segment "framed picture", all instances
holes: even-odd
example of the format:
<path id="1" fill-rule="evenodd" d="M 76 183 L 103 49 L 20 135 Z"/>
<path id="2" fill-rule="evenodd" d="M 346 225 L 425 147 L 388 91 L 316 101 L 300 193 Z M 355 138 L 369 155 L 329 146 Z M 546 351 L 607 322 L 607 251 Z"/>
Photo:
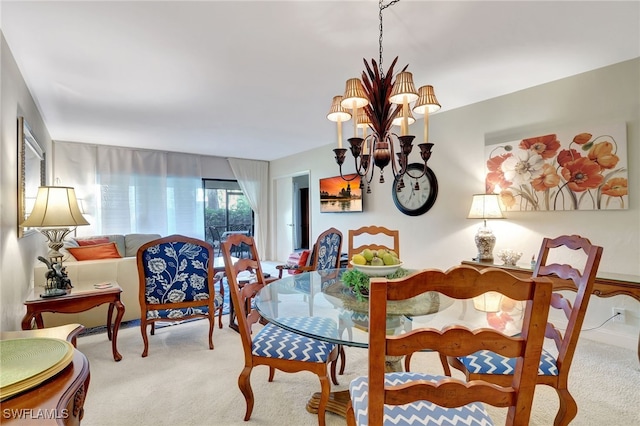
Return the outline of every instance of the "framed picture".
<path id="1" fill-rule="evenodd" d="M 333 213 L 354 212 L 363 212 L 362 191 L 360 187 L 361 179 L 358 174 L 345 175 L 346 181 L 340 176 L 319 179 L 320 201 L 320 212 L 323 213 L 329 212 Z"/>
<path id="2" fill-rule="evenodd" d="M 509 211 L 548 211 L 629 209 L 626 127 L 624 123 L 597 126 L 586 124 L 569 129 L 551 129 L 516 140 L 485 146 L 487 172 L 486 177 L 486 193 L 499 193 L 504 207 Z"/>

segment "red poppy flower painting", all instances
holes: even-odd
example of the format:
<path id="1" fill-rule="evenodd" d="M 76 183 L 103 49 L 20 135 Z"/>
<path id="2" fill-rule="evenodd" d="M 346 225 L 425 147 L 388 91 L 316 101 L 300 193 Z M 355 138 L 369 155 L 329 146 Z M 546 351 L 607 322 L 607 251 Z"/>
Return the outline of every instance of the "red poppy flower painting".
<path id="1" fill-rule="evenodd" d="M 593 210 L 628 209 L 628 177 L 625 123 L 606 126 L 583 126 L 577 129 L 534 136 L 504 143 L 486 145 L 486 174 L 485 183 L 487 193 L 499 193 L 505 209 L 511 211 Z"/>

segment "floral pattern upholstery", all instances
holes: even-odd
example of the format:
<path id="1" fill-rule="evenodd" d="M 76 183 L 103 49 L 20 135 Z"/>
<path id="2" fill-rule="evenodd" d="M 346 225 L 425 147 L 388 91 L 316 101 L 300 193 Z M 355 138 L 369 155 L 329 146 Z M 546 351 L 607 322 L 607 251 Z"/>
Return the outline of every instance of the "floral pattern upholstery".
<path id="1" fill-rule="evenodd" d="M 318 241 L 317 240 L 316 250 L 318 250 L 318 261 L 316 270 L 323 270 L 337 268 L 339 264 L 339 260 L 341 255 L 340 251 L 342 240 L 342 235 L 335 232 L 330 232 L 320 237 Z"/>
<path id="2" fill-rule="evenodd" d="M 147 319 L 165 318 L 174 320 L 191 316 L 195 314 L 206 315 L 208 310 L 209 291 L 207 287 L 207 275 L 212 272 L 208 267 L 209 263 L 209 251 L 203 246 L 182 242 L 166 242 L 146 248 L 143 252 L 145 283 L 145 297 L 148 304 L 161 304 L 187 302 L 203 300 L 202 306 L 195 306 L 177 309 L 169 309 L 151 310 L 147 312 Z M 214 308 L 217 309 L 223 305 L 222 295 L 216 291 L 214 295 Z"/>

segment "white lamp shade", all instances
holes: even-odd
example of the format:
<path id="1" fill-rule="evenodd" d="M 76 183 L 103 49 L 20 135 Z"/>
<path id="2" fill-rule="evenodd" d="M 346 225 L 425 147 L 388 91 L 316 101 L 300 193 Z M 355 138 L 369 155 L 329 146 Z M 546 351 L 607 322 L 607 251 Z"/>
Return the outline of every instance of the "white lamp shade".
<path id="1" fill-rule="evenodd" d="M 405 98 L 408 103 L 412 103 L 418 99 L 418 94 L 415 88 L 412 75 L 410 72 L 404 71 L 397 75 L 392 88 L 392 92 L 389 97 L 389 102 L 396 104 L 403 104 Z"/>
<path id="2" fill-rule="evenodd" d="M 505 217 L 502 212 L 498 194 L 475 194 L 473 197 L 471 207 L 467 218 L 472 219 L 504 219 Z"/>
<path id="3" fill-rule="evenodd" d="M 344 108 L 361 108 L 369 104 L 369 101 L 364 90 L 361 80 L 357 78 L 352 78 L 348 80 L 347 79 L 345 91 L 340 105 Z"/>
<path id="4" fill-rule="evenodd" d="M 74 189 L 70 187 L 63 187 L 46 186 L 39 187 L 34 207 L 30 215 L 20 226 L 25 227 L 45 228 L 48 227 L 67 227 L 85 225 L 89 225 L 89 223 L 83 216 L 79 208 Z"/>
<path id="5" fill-rule="evenodd" d="M 418 114 L 432 113 L 438 111 L 441 107 L 435 95 L 433 87 L 434 86 L 428 85 L 427 86 L 423 86 L 418 89 L 418 99 L 413 107 L 413 111 Z"/>
<path id="6" fill-rule="evenodd" d="M 345 122 L 351 119 L 351 113 L 347 110 L 341 106 L 341 104 L 343 97 L 339 95 L 333 96 L 332 102 L 329 113 L 328 113 L 327 117 L 330 121 L 337 122 Z"/>

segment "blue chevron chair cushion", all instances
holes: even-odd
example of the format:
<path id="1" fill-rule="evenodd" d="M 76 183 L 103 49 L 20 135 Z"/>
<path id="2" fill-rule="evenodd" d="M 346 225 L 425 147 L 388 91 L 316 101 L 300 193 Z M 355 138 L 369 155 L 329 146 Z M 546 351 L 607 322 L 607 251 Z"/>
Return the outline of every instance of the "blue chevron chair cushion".
<path id="1" fill-rule="evenodd" d="M 310 338 L 284 329 L 269 322 L 253 338 L 252 354 L 258 356 L 291 360 L 326 363 L 330 354 L 334 348 L 336 344 Z M 286 323 L 297 323 L 311 330 L 316 334 L 329 336 L 333 335 L 337 336 L 337 323 L 329 318 L 321 318 L 307 317 L 305 318 L 281 318 L 277 320 Z"/>
<path id="2" fill-rule="evenodd" d="M 415 425 L 450 426 L 454 425 L 475 426 L 486 426 L 494 424 L 485 409 L 483 404 L 475 402 L 461 407 L 451 408 L 442 407 L 427 401 L 417 401 L 410 404 L 400 405 L 384 405 L 384 424 L 398 426 Z M 364 376 L 351 381 L 349 389 L 357 425 L 368 425 L 368 377 Z M 398 385 L 408 381 L 423 380 L 434 382 L 444 377 L 412 372 L 385 373 L 385 385 Z"/>
<path id="3" fill-rule="evenodd" d="M 465 367 L 469 373 L 482 374 L 494 374 L 511 375 L 515 372 L 516 358 L 508 358 L 494 352 L 486 350 L 482 350 L 473 354 L 457 358 Z M 543 348 L 541 356 L 541 360 L 538 371 L 538 375 L 554 376 L 558 376 L 558 371 L 555 357 Z"/>

